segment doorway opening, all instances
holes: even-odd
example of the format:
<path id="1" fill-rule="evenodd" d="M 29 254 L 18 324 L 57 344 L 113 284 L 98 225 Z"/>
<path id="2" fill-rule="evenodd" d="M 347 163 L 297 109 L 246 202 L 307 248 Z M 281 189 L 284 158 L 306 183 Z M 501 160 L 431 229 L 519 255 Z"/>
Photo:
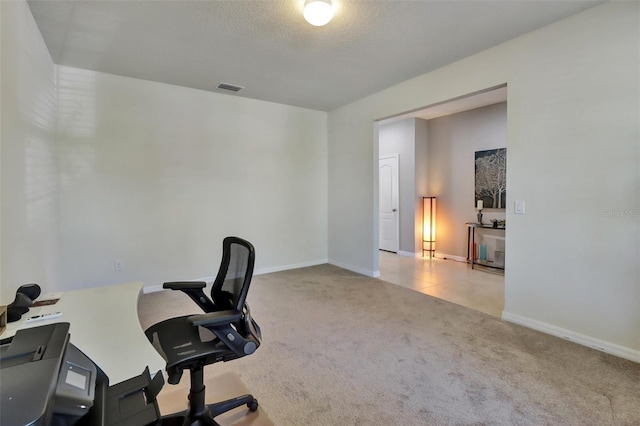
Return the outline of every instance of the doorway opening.
<path id="1" fill-rule="evenodd" d="M 504 276 L 492 274 L 477 269 L 473 270 L 467 265 L 468 247 L 466 222 L 475 222 L 477 217 L 474 180 L 475 152 L 490 149 L 507 148 L 507 89 L 506 84 L 377 121 L 374 131 L 379 159 L 395 154 L 399 160 L 399 189 L 395 213 L 398 219 L 398 250 L 388 250 L 383 241 L 388 230 L 383 228 L 383 210 L 390 207 L 389 197 L 385 193 L 385 171 L 379 169 L 378 196 L 379 218 L 374 235 L 378 235 L 377 263 L 381 279 L 497 316 L 501 315 L 504 305 Z M 422 196 L 438 197 L 437 230 L 434 260 L 422 259 Z M 485 220 L 505 221 L 505 208 L 483 210 Z"/>

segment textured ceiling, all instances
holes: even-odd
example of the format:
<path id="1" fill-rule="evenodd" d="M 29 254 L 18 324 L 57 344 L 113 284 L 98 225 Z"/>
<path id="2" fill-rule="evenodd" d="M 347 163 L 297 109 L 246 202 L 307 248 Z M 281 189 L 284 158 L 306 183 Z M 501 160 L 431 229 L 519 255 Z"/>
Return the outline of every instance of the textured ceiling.
<path id="1" fill-rule="evenodd" d="M 120 75 L 223 93 L 232 93 L 215 88 L 220 81 L 246 87 L 234 95 L 327 111 L 478 52 L 596 5 L 603 1 L 575 1 L 472 0 L 468 1 L 334 0 L 336 11 L 334 19 L 326 27 L 313 27 L 302 19 L 303 0 L 230 0 L 226 1 L 160 0 L 135 1 L 101 0 L 27 0 L 55 63 Z"/>

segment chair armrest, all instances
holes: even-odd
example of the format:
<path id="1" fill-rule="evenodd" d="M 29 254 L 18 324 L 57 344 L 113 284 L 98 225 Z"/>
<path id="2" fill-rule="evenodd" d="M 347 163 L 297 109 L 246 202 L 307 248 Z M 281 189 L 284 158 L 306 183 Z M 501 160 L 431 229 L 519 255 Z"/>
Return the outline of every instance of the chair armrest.
<path id="1" fill-rule="evenodd" d="M 198 281 L 182 281 L 178 282 L 165 282 L 162 287 L 166 289 L 176 290 L 197 289 L 201 289 L 206 287 L 206 282 Z"/>
<path id="2" fill-rule="evenodd" d="M 228 325 L 238 320 L 242 317 L 242 312 L 235 310 L 228 310 L 224 311 L 221 311 L 198 315 L 189 316 L 188 320 L 192 325 L 197 326 L 212 327 L 224 325 Z"/>
<path id="3" fill-rule="evenodd" d="M 204 312 L 210 312 L 215 311 L 215 307 L 212 301 L 205 295 L 203 290 L 206 286 L 206 282 L 200 281 L 181 281 L 177 282 L 166 282 L 163 284 L 163 288 L 173 290 L 177 290 L 181 291 L 191 298 Z"/>
<path id="4" fill-rule="evenodd" d="M 209 330 L 223 343 L 239 357 L 252 354 L 257 349 L 258 343 L 248 339 L 239 334 L 238 332 L 231 324 L 242 318 L 242 312 L 237 310 L 226 310 L 188 317 L 188 321 L 194 326 L 203 326 Z"/>

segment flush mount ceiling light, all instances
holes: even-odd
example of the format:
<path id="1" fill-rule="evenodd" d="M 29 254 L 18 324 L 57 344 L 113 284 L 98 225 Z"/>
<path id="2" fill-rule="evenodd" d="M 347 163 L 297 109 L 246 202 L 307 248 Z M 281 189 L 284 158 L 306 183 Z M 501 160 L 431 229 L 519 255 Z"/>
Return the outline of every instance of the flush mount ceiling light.
<path id="1" fill-rule="evenodd" d="M 332 19 L 334 12 L 331 0 L 306 0 L 305 2 L 303 16 L 311 25 L 318 26 L 326 25 Z"/>

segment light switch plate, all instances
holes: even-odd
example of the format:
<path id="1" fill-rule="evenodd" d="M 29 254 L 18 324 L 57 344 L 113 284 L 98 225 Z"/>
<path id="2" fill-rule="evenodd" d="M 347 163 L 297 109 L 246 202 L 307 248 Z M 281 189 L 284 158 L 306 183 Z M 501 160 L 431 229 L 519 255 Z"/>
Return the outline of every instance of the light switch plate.
<path id="1" fill-rule="evenodd" d="M 525 212 L 525 202 L 522 200 L 516 200 L 515 203 L 514 210 L 515 214 L 524 214 Z"/>

